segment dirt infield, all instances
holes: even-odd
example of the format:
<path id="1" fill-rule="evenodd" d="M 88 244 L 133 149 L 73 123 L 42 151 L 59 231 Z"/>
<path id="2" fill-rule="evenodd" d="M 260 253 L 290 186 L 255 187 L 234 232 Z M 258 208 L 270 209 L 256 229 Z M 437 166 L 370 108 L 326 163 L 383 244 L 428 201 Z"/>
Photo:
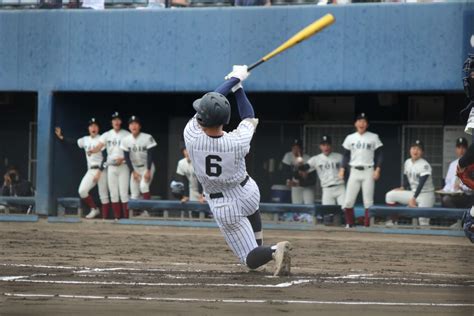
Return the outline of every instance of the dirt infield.
<path id="1" fill-rule="evenodd" d="M 39 223 L 0 223 L 0 315 L 47 315 L 82 314 L 95 315 L 140 314 L 257 315 L 294 313 L 300 315 L 328 314 L 375 315 L 401 312 L 420 315 L 474 315 L 474 247 L 465 238 L 368 234 L 340 230 L 326 231 L 265 231 L 265 243 L 286 239 L 293 243 L 293 276 L 283 278 L 271 277 L 271 265 L 263 272 L 248 272 L 238 264 L 217 229 L 170 228 L 147 226 L 127 226 L 97 221 L 77 224 L 49 224 L 41 220 Z"/>

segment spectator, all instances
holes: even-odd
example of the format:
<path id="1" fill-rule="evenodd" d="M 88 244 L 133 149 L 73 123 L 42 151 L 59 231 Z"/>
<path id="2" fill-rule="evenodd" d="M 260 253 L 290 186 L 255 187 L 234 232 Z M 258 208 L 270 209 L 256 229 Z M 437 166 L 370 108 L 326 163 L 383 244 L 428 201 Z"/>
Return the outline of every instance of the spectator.
<path id="1" fill-rule="evenodd" d="M 457 159 L 451 162 L 448 169 L 445 180 L 445 185 L 443 189 L 437 192 L 442 196 L 442 206 L 449 208 L 467 208 L 472 206 L 472 200 L 473 198 L 471 190 L 462 184 L 456 175 L 456 170 L 459 159 L 461 157 L 465 154 L 468 146 L 468 142 L 465 138 L 461 137 L 456 140 L 456 144 L 455 151 Z"/>
<path id="2" fill-rule="evenodd" d="M 433 207 L 435 200 L 434 189 L 432 179 L 432 169 L 430 165 L 426 160 L 422 158 L 424 153 L 424 148 L 423 144 L 420 140 L 416 140 L 410 147 L 410 158 L 405 161 L 404 167 L 403 186 L 395 189 L 386 194 L 386 203 L 390 205 L 401 204 L 407 205 L 410 207 Z M 419 224 L 423 226 L 429 226 L 430 218 L 419 217 Z M 392 226 L 394 218 L 386 222 L 387 226 Z"/>
<path id="3" fill-rule="evenodd" d="M 199 201 L 200 203 L 204 203 L 204 200 L 202 192 L 202 187 L 198 181 L 196 176 L 187 149 L 183 144 L 182 151 L 184 158 L 179 161 L 177 166 L 176 175 L 176 181 L 183 183 L 184 187 L 184 192 L 180 200 L 184 203 L 188 201 Z"/>
<path id="4" fill-rule="evenodd" d="M 20 197 L 33 196 L 34 194 L 34 189 L 32 184 L 27 180 L 21 178 L 19 172 L 16 167 L 10 167 L 4 176 L 4 182 L 2 188 L 2 196 L 16 196 Z"/>
<path id="5" fill-rule="evenodd" d="M 30 182 L 26 180 L 21 178 L 18 170 L 14 167 L 9 167 L 7 171 L 4 176 L 4 180 L 3 185 L 1 189 L 1 196 L 21 197 L 34 196 L 35 192 L 33 186 Z M 16 209 L 21 211 L 25 211 L 29 212 L 32 207 L 31 205 L 27 207 L 23 205 L 18 205 L 10 202 L 0 207 L 3 209 L 7 208 L 11 208 Z"/>
<path id="6" fill-rule="evenodd" d="M 103 10 L 104 8 L 105 1 L 103 0 L 83 0 L 81 8 L 91 9 L 98 10 Z"/>
<path id="7" fill-rule="evenodd" d="M 313 196 L 313 200 L 311 200 L 311 195 L 309 192 L 310 189 L 306 189 L 299 184 L 294 177 L 298 171 L 298 166 L 301 162 L 305 163 L 309 160 L 309 156 L 303 153 L 302 143 L 299 139 L 295 139 L 292 145 L 291 151 L 286 153 L 283 158 L 281 162 L 280 169 L 283 175 L 286 180 L 286 185 L 291 187 L 291 198 L 293 204 L 303 204 L 303 202 L 309 202 L 305 204 L 310 204 L 314 203 L 314 193 L 312 192 Z M 302 158 L 302 162 L 301 159 L 298 163 L 298 158 Z M 305 190 L 306 192 L 306 201 L 305 198 Z"/>
<path id="8" fill-rule="evenodd" d="M 332 144 L 330 136 L 323 135 L 321 139 L 320 146 L 321 153 L 309 159 L 308 163 L 304 164 L 302 168 L 309 171 L 316 170 L 322 187 L 322 205 L 343 205 L 345 197 L 345 192 L 344 179 L 339 178 L 338 174 L 342 164 L 343 156 L 340 154 L 332 151 Z"/>

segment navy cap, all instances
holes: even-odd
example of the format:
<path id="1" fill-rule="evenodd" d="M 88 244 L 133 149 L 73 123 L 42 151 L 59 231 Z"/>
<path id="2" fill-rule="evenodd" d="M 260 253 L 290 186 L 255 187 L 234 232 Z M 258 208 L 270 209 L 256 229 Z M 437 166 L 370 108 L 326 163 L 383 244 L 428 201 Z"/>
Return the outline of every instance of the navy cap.
<path id="1" fill-rule="evenodd" d="M 368 118 L 366 114 L 367 113 L 362 112 L 357 115 L 355 120 L 358 121 L 356 120 L 365 119 L 368 123 Z"/>
<path id="2" fill-rule="evenodd" d="M 411 147 L 417 146 L 418 147 L 423 150 L 424 150 L 424 145 L 422 141 L 420 140 L 415 140 L 411 145 Z"/>
<path id="3" fill-rule="evenodd" d="M 466 138 L 462 137 L 461 137 L 456 140 L 456 147 L 458 147 L 462 146 L 467 148 L 468 146 L 468 142 Z"/>
<path id="4" fill-rule="evenodd" d="M 120 114 L 118 112 L 114 112 L 111 117 L 112 117 L 112 120 L 117 118 L 120 119 L 121 119 Z"/>
<path id="5" fill-rule="evenodd" d="M 320 144 L 332 144 L 332 141 L 330 136 L 324 135 L 321 137 Z"/>
<path id="6" fill-rule="evenodd" d="M 292 146 L 297 146 L 302 147 L 302 141 L 299 139 L 294 139 L 293 144 L 292 142 Z"/>
<path id="7" fill-rule="evenodd" d="M 89 126 L 93 124 L 96 124 L 98 126 L 99 125 L 96 119 L 95 118 L 91 118 L 88 122 L 88 124 Z"/>
<path id="8" fill-rule="evenodd" d="M 130 124 L 134 122 L 139 123 L 137 124 L 141 124 L 141 122 L 139 118 L 137 116 L 133 115 L 129 118 L 128 123 L 129 124 Z"/>

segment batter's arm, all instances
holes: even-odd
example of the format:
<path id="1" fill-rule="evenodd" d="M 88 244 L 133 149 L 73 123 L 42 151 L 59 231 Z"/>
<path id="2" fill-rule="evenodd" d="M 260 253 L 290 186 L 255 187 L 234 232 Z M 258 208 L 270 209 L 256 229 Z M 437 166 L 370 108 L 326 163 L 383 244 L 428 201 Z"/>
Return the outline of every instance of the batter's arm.
<path id="1" fill-rule="evenodd" d="M 219 87 L 218 87 L 213 91 L 223 95 L 226 96 L 231 92 L 232 88 L 240 82 L 240 79 L 233 77 L 231 77 L 231 78 L 222 83 Z"/>

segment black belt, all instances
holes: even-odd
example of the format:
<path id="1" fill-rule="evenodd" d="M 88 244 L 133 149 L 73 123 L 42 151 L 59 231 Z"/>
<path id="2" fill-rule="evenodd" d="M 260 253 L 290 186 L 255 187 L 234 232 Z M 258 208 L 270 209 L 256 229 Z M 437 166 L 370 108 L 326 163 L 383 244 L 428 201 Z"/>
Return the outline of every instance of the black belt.
<path id="1" fill-rule="evenodd" d="M 364 171 L 363 170 L 372 168 L 372 166 L 366 166 L 368 167 L 362 166 L 353 166 L 355 167 L 351 167 L 353 168 L 360 171 Z"/>
<path id="2" fill-rule="evenodd" d="M 140 168 L 141 168 L 145 166 L 146 165 L 138 165 L 133 167 Z"/>
<path id="3" fill-rule="evenodd" d="M 224 196 L 222 192 L 216 192 L 218 193 L 213 193 L 209 194 L 209 198 L 212 199 L 223 198 Z M 240 186 L 243 187 L 245 186 L 249 179 L 249 178 L 248 174 L 245 179 L 240 183 Z"/>
<path id="4" fill-rule="evenodd" d="M 92 166 L 88 169 L 100 169 L 100 166 Z"/>
<path id="5" fill-rule="evenodd" d="M 335 185 L 330 185 L 325 188 L 330 188 L 340 186 L 343 184 L 333 184 Z"/>

